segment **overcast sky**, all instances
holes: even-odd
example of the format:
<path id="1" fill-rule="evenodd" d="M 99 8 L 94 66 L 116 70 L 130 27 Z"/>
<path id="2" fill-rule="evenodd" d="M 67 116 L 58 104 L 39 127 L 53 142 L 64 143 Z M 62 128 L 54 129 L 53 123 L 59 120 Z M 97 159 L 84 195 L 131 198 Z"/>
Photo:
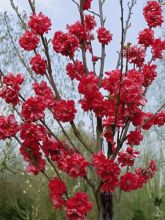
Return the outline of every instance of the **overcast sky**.
<path id="1" fill-rule="evenodd" d="M 36 0 L 37 7 L 36 8 L 39 13 L 41 11 L 50 17 L 51 17 L 53 23 L 53 27 L 51 32 L 52 36 L 54 32 L 58 30 L 65 30 L 66 24 L 70 23 L 74 23 L 79 17 L 77 9 L 74 3 L 70 0 Z M 107 56 L 108 60 L 106 62 L 106 69 L 113 68 L 116 66 L 117 52 L 120 47 L 120 32 L 121 34 L 119 0 L 106 0 L 104 7 L 104 14 L 106 17 L 106 27 L 112 32 L 113 36 L 113 41 L 107 49 Z M 136 43 L 139 31 L 146 27 L 146 23 L 143 17 L 143 7 L 147 0 L 137 0 L 137 4 L 134 8 L 131 22 L 133 26 L 129 29 L 127 37 L 127 42 Z M 30 9 L 28 5 L 28 0 L 14 0 L 15 4 L 18 6 L 20 10 L 26 10 L 30 15 Z M 0 11 L 7 11 L 13 14 L 13 11 L 10 5 L 10 0 L 0 0 Z M 98 11 L 98 0 L 93 0 L 92 6 L 92 10 Z M 127 0 L 124 0 L 125 6 L 124 10 L 125 12 L 125 19 L 127 16 Z M 99 55 L 100 51 L 97 45 L 95 48 L 95 55 Z"/>

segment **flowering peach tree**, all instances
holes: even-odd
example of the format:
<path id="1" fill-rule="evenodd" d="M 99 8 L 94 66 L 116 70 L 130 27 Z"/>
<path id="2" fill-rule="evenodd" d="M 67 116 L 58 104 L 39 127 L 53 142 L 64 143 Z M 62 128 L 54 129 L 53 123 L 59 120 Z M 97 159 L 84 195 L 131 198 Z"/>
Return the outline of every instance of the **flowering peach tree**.
<path id="1" fill-rule="evenodd" d="M 121 18 L 121 46 L 116 68 L 108 72 L 104 72 L 107 46 L 113 43 L 113 34 L 105 25 L 105 20 L 103 10 L 104 0 L 98 0 L 99 14 L 91 10 L 92 0 L 71 0 L 77 7 L 81 18 L 74 23 L 66 25 L 66 32 L 56 31 L 50 41 L 46 38 L 52 24 L 50 18 L 42 13 L 37 12 L 33 1 L 28 0 L 32 11 L 25 31 L 19 40 L 19 45 L 26 51 L 34 54 L 29 61 L 32 71 L 36 74 L 31 76 L 33 81 L 31 86 L 35 95 L 25 98 L 21 92 L 25 78 L 22 74 L 5 73 L 1 71 L 2 83 L 0 90 L 0 97 L 13 107 L 21 122 L 17 121 L 14 114 L 0 116 L 0 140 L 15 139 L 20 145 L 20 152 L 27 165 L 26 172 L 36 175 L 41 173 L 47 178 L 51 201 L 54 209 L 64 209 L 68 220 L 84 220 L 93 207 L 97 213 L 95 219 L 111 220 L 113 216 L 112 207 L 112 196 L 117 187 L 123 191 L 128 192 L 142 188 L 157 170 L 156 163 L 151 159 L 146 166 L 137 168 L 134 165 L 141 152 L 138 147 L 143 139 L 143 130 L 148 130 L 153 126 L 163 126 L 165 122 L 164 104 L 153 112 L 145 112 L 143 107 L 147 104 L 146 94 L 148 89 L 152 84 L 157 75 L 157 66 L 154 62 L 162 58 L 165 47 L 165 41 L 155 37 L 155 29 L 163 24 L 162 5 L 161 1 L 148 1 L 144 7 L 143 12 L 146 23 L 146 28 L 140 31 L 137 37 L 138 41 L 135 45 L 126 41 L 126 34 L 130 24 L 130 19 L 136 0 L 129 1 L 128 19 L 124 22 L 124 10 L 123 0 L 120 0 Z M 67 58 L 66 73 L 71 81 L 75 81 L 81 98 L 78 103 L 74 100 L 67 100 L 63 98 L 59 91 L 53 76 L 50 50 Z M 96 135 L 95 146 L 91 147 L 77 128 L 75 117 L 79 112 L 80 107 L 85 112 L 93 112 L 95 119 L 95 131 Z M 74 195 L 62 177 L 63 172 L 71 177 L 73 181 L 77 178 L 87 183 L 93 194 L 92 202 L 88 193 L 78 190 Z M 45 118 L 47 114 L 51 114 L 60 127 L 67 141 L 61 141 L 54 130 L 47 124 Z M 72 141 L 64 127 L 65 122 L 70 125 L 77 140 L 84 148 L 83 152 Z M 45 168 L 49 163 L 54 170 L 54 176 L 49 176 Z M 101 55 L 95 54 L 93 47 L 95 41 L 101 49 Z M 43 51 L 38 53 L 40 43 Z"/>

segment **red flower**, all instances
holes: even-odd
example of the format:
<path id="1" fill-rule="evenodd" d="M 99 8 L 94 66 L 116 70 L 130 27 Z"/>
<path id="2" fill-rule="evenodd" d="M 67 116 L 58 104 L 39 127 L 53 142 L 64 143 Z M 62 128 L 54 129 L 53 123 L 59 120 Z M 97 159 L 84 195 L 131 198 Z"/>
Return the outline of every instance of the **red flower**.
<path id="1" fill-rule="evenodd" d="M 145 46 L 146 47 L 151 46 L 154 40 L 154 31 L 148 28 L 145 29 L 139 33 L 139 44 L 141 44 Z"/>
<path id="2" fill-rule="evenodd" d="M 19 103 L 19 96 L 20 86 L 24 81 L 24 77 L 20 74 L 15 75 L 11 73 L 7 74 L 9 75 L 3 77 L 3 82 L 4 86 L 3 87 L 0 91 L 0 97 L 1 97 L 7 102 L 5 103 L 10 103 L 15 106 L 16 105 Z"/>
<path id="3" fill-rule="evenodd" d="M 156 172 L 157 170 L 157 166 L 155 162 L 156 161 L 151 160 L 149 164 L 149 168 L 153 171 L 151 172 Z"/>
<path id="4" fill-rule="evenodd" d="M 101 44 L 106 45 L 110 43 L 112 39 L 112 34 L 110 33 L 111 32 L 105 29 L 107 28 L 101 27 L 97 30 L 98 35 L 98 39 Z"/>
<path id="5" fill-rule="evenodd" d="M 104 73 L 108 76 L 102 80 L 102 85 L 105 90 L 109 91 L 111 95 L 114 94 L 115 94 L 119 91 L 118 90 L 120 79 L 121 72 L 118 70 L 114 70 L 110 72 L 108 72 Z"/>
<path id="6" fill-rule="evenodd" d="M 70 198 L 66 201 L 66 205 L 67 219 L 70 220 L 84 220 L 87 214 L 92 208 L 92 204 L 88 199 L 88 197 L 86 193 L 82 192 L 77 192 L 74 197 Z"/>
<path id="7" fill-rule="evenodd" d="M 46 107 L 50 107 L 53 106 L 55 100 L 55 96 L 52 91 L 50 87 L 49 87 L 45 81 L 41 81 L 40 83 L 33 83 L 33 85 L 32 85 L 35 92 L 37 96 L 40 96 L 43 100 L 44 103 Z"/>
<path id="8" fill-rule="evenodd" d="M 12 114 L 10 114 L 10 115 L 6 117 L 4 116 L 0 116 L 0 140 L 6 140 L 4 139 L 9 138 L 15 136 L 20 129 L 20 127 L 15 119 L 15 116 Z"/>
<path id="9" fill-rule="evenodd" d="M 46 73 L 47 65 L 47 63 L 45 59 L 41 58 L 41 55 L 40 54 L 36 54 L 30 61 L 30 63 L 32 67 L 32 69 L 36 74 L 43 75 Z"/>
<path id="10" fill-rule="evenodd" d="M 99 77 L 95 76 L 92 72 L 88 74 L 83 76 L 80 82 L 78 87 L 79 93 L 83 94 L 84 95 L 89 98 L 91 97 L 92 99 L 94 95 L 94 93 L 93 91 L 95 91 L 96 94 L 99 90 L 98 85 L 98 78 Z"/>
<path id="11" fill-rule="evenodd" d="M 160 59 L 162 59 L 163 55 L 163 51 L 165 50 L 165 39 L 163 42 L 159 37 L 157 40 L 156 38 L 153 42 L 152 46 L 152 50 L 153 60 Z"/>
<path id="12" fill-rule="evenodd" d="M 84 157 L 77 153 L 75 153 L 73 154 L 67 158 L 66 163 L 67 164 L 66 171 L 71 177 L 80 177 L 78 176 L 82 177 L 86 175 L 86 169 L 89 165 L 89 163 Z"/>
<path id="13" fill-rule="evenodd" d="M 29 172 L 35 174 L 33 175 L 37 175 L 41 170 L 41 172 L 45 170 L 46 161 L 42 157 L 42 155 L 40 151 L 40 147 L 39 143 L 34 141 L 28 140 L 27 140 L 23 142 L 21 148 L 20 147 L 20 152 L 22 155 L 24 160 L 28 162 L 29 164 L 26 169 L 26 172 Z"/>
<path id="14" fill-rule="evenodd" d="M 154 125 L 161 126 L 163 126 L 165 123 L 165 111 L 164 111 L 157 113 L 154 117 Z"/>
<path id="15" fill-rule="evenodd" d="M 60 31 L 56 32 L 55 31 L 54 37 L 52 41 L 53 47 L 56 53 L 60 53 L 65 56 L 70 56 L 68 57 L 73 58 L 74 56 L 74 52 L 78 49 L 79 45 L 79 41 L 77 37 L 72 34 L 66 33 L 64 33 Z"/>
<path id="16" fill-rule="evenodd" d="M 161 4 L 156 1 L 148 1 L 146 6 L 144 7 L 143 12 L 145 19 L 148 24 L 148 25 L 150 28 L 160 26 L 162 25 L 163 21 L 162 11 Z"/>
<path id="17" fill-rule="evenodd" d="M 145 48 L 141 46 L 139 47 L 134 46 L 130 46 L 130 47 L 127 48 L 127 46 L 123 51 L 123 56 L 129 61 L 127 62 L 135 64 L 139 67 L 141 67 L 143 65 L 145 58 Z"/>
<path id="18" fill-rule="evenodd" d="M 116 163 L 112 160 L 107 159 L 103 154 L 102 152 L 99 152 L 93 155 L 93 165 L 95 168 L 97 173 L 101 178 L 103 182 L 102 189 L 101 187 L 102 191 L 106 191 L 113 192 L 116 187 L 117 187 L 119 183 L 118 178 L 120 173 L 120 169 Z"/>
<path id="19" fill-rule="evenodd" d="M 140 143 L 143 139 L 143 135 L 142 135 L 140 130 L 136 129 L 136 130 L 130 132 L 127 137 L 128 142 L 127 143 L 132 146 L 136 145 L 140 145 Z"/>
<path id="20" fill-rule="evenodd" d="M 20 39 L 19 38 L 19 43 L 22 48 L 28 51 L 35 50 L 37 47 L 39 43 L 39 39 L 37 35 L 29 31 L 27 31 L 27 33 L 26 31 Z"/>
<path id="21" fill-rule="evenodd" d="M 40 158 L 37 162 L 37 165 L 32 163 L 29 163 L 29 164 L 26 169 L 26 172 L 29 173 L 33 173 L 34 175 L 38 175 L 39 172 L 45 171 L 45 167 L 46 163 L 45 159 Z"/>
<path id="22" fill-rule="evenodd" d="M 38 142 L 44 140 L 46 137 L 46 133 L 45 129 L 41 124 L 25 123 L 21 126 L 21 129 L 20 136 L 22 140 L 26 140 Z"/>
<path id="23" fill-rule="evenodd" d="M 68 63 L 66 67 L 67 74 L 68 74 L 72 81 L 74 79 L 80 80 L 82 76 L 83 76 L 85 71 L 84 68 L 83 63 L 78 60 L 77 60 L 72 64 L 73 63 Z"/>
<path id="24" fill-rule="evenodd" d="M 64 206 L 64 202 L 63 195 L 64 195 L 66 191 L 66 187 L 65 183 L 56 177 L 56 178 L 53 179 L 49 181 L 49 182 L 50 198 L 53 204 L 53 207 L 56 208 L 62 208 L 63 204 Z"/>
<path id="25" fill-rule="evenodd" d="M 44 117 L 45 116 L 44 112 L 45 108 L 45 104 L 43 102 L 42 98 L 38 96 L 34 97 L 31 97 L 29 98 L 23 103 L 22 108 L 21 114 L 23 118 L 27 121 L 32 122 L 30 121 L 35 121 Z"/>
<path id="26" fill-rule="evenodd" d="M 92 0 L 84 0 L 83 10 L 89 10 L 91 8 L 91 4 Z"/>
<path id="27" fill-rule="evenodd" d="M 138 175 L 130 173 L 131 172 L 127 172 L 126 174 L 121 177 L 120 186 L 123 191 L 127 192 L 137 189 L 138 181 Z"/>
<path id="28" fill-rule="evenodd" d="M 36 34 L 43 35 L 44 33 L 48 33 L 49 29 L 50 31 L 51 24 L 51 20 L 46 16 L 42 14 L 42 13 L 41 11 L 38 15 L 34 14 L 31 16 L 30 17 L 30 21 L 28 23 L 29 27 L 31 28 L 32 32 Z"/>
<path id="29" fill-rule="evenodd" d="M 147 111 L 144 115 L 143 121 L 142 128 L 146 130 L 149 130 L 152 125 L 154 124 L 154 120 L 153 113 L 148 112 Z"/>
<path id="30" fill-rule="evenodd" d="M 18 74 L 15 75 L 11 73 L 9 73 L 9 74 L 3 77 L 3 83 L 8 86 L 14 87 L 16 90 L 16 87 L 19 87 L 24 81 L 24 77 L 23 75 L 18 73 Z"/>
<path id="31" fill-rule="evenodd" d="M 94 16 L 90 15 L 85 15 L 85 17 L 84 21 L 85 27 L 88 32 L 93 30 L 96 25 L 96 21 Z"/>
<path id="32" fill-rule="evenodd" d="M 54 105 L 51 110 L 52 110 L 54 118 L 62 122 L 66 122 L 73 121 L 75 117 L 75 113 L 77 112 L 75 108 L 75 105 L 73 100 L 58 100 L 60 101 L 55 101 Z"/>
<path id="33" fill-rule="evenodd" d="M 144 81 L 143 86 L 146 87 L 147 87 L 152 84 L 153 81 L 157 75 L 156 69 L 157 67 L 157 65 L 153 64 L 145 64 L 142 69 L 141 72 L 141 73 L 144 77 Z"/>
<path id="34" fill-rule="evenodd" d="M 134 164 L 135 157 L 136 159 L 139 155 L 139 152 L 138 151 L 134 151 L 132 147 L 127 147 L 126 152 L 122 151 L 118 153 L 118 161 L 121 165 L 122 166 L 133 166 Z"/>
<path id="35" fill-rule="evenodd" d="M 71 25 L 67 25 L 67 28 L 70 34 L 76 36 L 79 40 L 80 42 L 88 40 L 87 39 L 87 35 L 84 25 L 82 25 L 78 20 L 77 22 Z"/>

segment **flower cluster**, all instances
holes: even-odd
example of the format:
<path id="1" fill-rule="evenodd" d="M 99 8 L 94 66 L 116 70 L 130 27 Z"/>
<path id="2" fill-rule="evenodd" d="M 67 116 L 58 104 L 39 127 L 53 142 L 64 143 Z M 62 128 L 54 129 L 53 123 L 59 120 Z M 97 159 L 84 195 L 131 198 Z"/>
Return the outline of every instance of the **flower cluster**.
<path id="1" fill-rule="evenodd" d="M 87 75 L 85 75 L 82 77 L 78 86 L 79 93 L 84 95 L 84 98 L 79 101 L 84 111 L 89 111 L 93 110 L 96 114 L 96 115 L 100 117 L 103 116 L 104 113 L 106 109 L 106 103 L 103 96 L 99 90 L 98 83 L 98 77 L 91 72 Z M 93 92 L 94 91 L 96 92 Z"/>
<path id="2" fill-rule="evenodd" d="M 76 220 L 74 219 L 84 220 L 87 214 L 92 208 L 92 204 L 88 199 L 88 197 L 86 193 L 82 192 L 77 192 L 74 197 L 69 198 L 66 202 L 66 207 L 67 219 L 70 220 Z"/>
<path id="3" fill-rule="evenodd" d="M 64 33 L 60 31 L 56 32 L 55 33 L 52 41 L 53 47 L 56 53 L 60 53 L 65 56 L 69 56 L 71 59 L 74 55 L 74 52 L 78 49 L 79 45 L 79 41 L 77 37 L 75 35 L 67 33 Z"/>
<path id="4" fill-rule="evenodd" d="M 137 65 L 137 67 L 141 67 L 143 65 L 145 58 L 145 50 L 143 46 L 139 46 L 139 47 L 132 45 L 128 47 L 125 47 L 123 51 L 123 55 L 128 61 L 130 63 Z"/>
<path id="5" fill-rule="evenodd" d="M 40 147 L 39 143 L 35 142 L 33 142 L 30 140 L 25 140 L 22 144 L 20 149 L 20 153 L 22 154 L 24 160 L 29 163 L 26 169 L 26 172 L 29 173 L 34 173 L 32 174 L 36 175 L 40 172 L 44 171 L 45 169 L 46 162 L 45 159 L 42 158 L 42 153 L 40 151 Z"/>
<path id="6" fill-rule="evenodd" d="M 75 79 L 80 80 L 82 76 L 83 76 L 85 71 L 84 72 L 84 68 L 83 63 L 78 60 L 77 60 L 72 64 L 73 63 L 68 63 L 66 67 L 66 70 L 68 75 L 71 79 L 71 80 Z"/>
<path id="7" fill-rule="evenodd" d="M 36 49 L 39 43 L 39 37 L 37 35 L 30 31 L 26 31 L 28 32 L 25 32 L 19 40 L 19 43 L 21 47 L 25 50 L 29 51 L 34 50 Z"/>
<path id="8" fill-rule="evenodd" d="M 121 163 L 121 166 L 133 166 L 134 164 L 134 160 L 139 156 L 139 152 L 138 151 L 134 151 L 132 147 L 127 147 L 126 151 L 124 152 L 125 151 L 120 151 L 118 154 L 118 161 L 120 165 Z"/>
<path id="9" fill-rule="evenodd" d="M 31 28 L 32 32 L 39 35 L 43 35 L 44 33 L 48 33 L 49 29 L 50 31 L 51 24 L 51 20 L 46 16 L 42 14 L 42 13 L 41 11 L 38 15 L 36 14 L 31 15 L 30 17 L 30 21 L 28 23 L 29 27 Z"/>
<path id="10" fill-rule="evenodd" d="M 46 107 L 51 108 L 51 106 L 53 106 L 55 99 L 55 97 L 51 89 L 47 84 L 45 81 L 41 81 L 40 83 L 33 83 L 33 85 L 32 85 L 36 95 L 42 99 L 44 101 L 42 101 L 45 105 Z"/>
<path id="11" fill-rule="evenodd" d="M 84 21 L 86 29 L 89 33 L 91 31 L 95 28 L 96 24 L 96 21 L 94 16 L 90 15 L 85 15 L 85 17 Z"/>
<path id="12" fill-rule="evenodd" d="M 74 177 L 82 177 L 86 175 L 86 169 L 89 165 L 89 163 L 84 157 L 77 153 L 69 152 L 65 150 L 64 152 L 64 149 L 61 153 L 60 158 L 57 159 L 57 164 L 60 170 L 61 170 L 67 173 L 69 176 Z"/>
<path id="13" fill-rule="evenodd" d="M 46 132 L 43 126 L 31 123 L 24 123 L 21 128 L 20 136 L 23 141 L 22 146 L 21 144 L 20 152 L 26 162 L 28 162 L 28 165 L 26 169 L 26 172 L 28 172 L 32 173 L 36 175 L 40 172 L 43 172 L 45 169 L 46 162 L 44 158 L 43 160 L 41 148 L 40 141 L 43 141 L 46 136 Z"/>
<path id="14" fill-rule="evenodd" d="M 46 60 L 42 58 L 40 54 L 36 54 L 31 60 L 30 63 L 32 67 L 32 69 L 36 74 L 43 75 L 45 74 L 47 66 Z"/>
<path id="15" fill-rule="evenodd" d="M 161 26 L 163 22 L 162 10 L 161 5 L 161 4 L 156 1 L 148 1 L 146 6 L 144 7 L 143 12 L 145 19 L 149 27 L 152 28 L 152 27 L 154 28 L 158 26 Z"/>
<path id="16" fill-rule="evenodd" d="M 120 182 L 120 186 L 122 190 L 127 192 L 138 189 L 138 188 L 142 188 L 145 183 L 151 178 L 152 178 L 154 174 L 157 169 L 155 162 L 152 160 L 151 160 L 148 168 L 143 168 L 145 169 L 139 168 L 138 167 L 135 171 L 135 173 L 128 172 L 122 176 Z"/>
<path id="17" fill-rule="evenodd" d="M 35 121 L 39 119 L 41 119 L 45 116 L 44 112 L 45 108 L 45 105 L 42 98 L 38 96 L 34 96 L 36 97 L 31 97 L 29 98 L 23 103 L 22 108 L 21 114 L 22 116 L 25 120 L 30 122 L 31 121 Z"/>
<path id="18" fill-rule="evenodd" d="M 107 159 L 103 154 L 102 152 L 99 152 L 94 155 L 93 156 L 93 165 L 95 168 L 97 173 L 101 178 L 103 182 L 102 188 L 102 191 L 106 191 L 113 192 L 116 187 L 118 186 L 119 182 L 118 178 L 119 178 L 120 173 L 120 169 L 118 165 L 112 160 Z"/>
<path id="19" fill-rule="evenodd" d="M 89 10 L 91 7 L 92 0 L 84 0 L 83 10 Z"/>
<path id="20" fill-rule="evenodd" d="M 57 100 L 59 101 L 55 101 L 54 104 L 51 109 L 53 114 L 54 118 L 62 122 L 66 122 L 73 121 L 75 117 L 75 113 L 77 112 L 75 108 L 75 105 L 73 100 Z"/>
<path id="21" fill-rule="evenodd" d="M 136 130 L 130 132 L 127 136 L 127 140 L 128 142 L 127 143 L 132 146 L 136 145 L 140 145 L 140 143 L 143 139 L 143 135 L 141 134 L 141 130 L 140 129 L 136 129 Z"/>
<path id="22" fill-rule="evenodd" d="M 65 194 L 66 190 L 66 186 L 64 182 L 60 180 L 57 177 L 53 179 L 49 181 L 49 182 L 50 198 L 53 204 L 53 207 L 56 208 L 62 208 L 62 207 L 64 204 L 64 200 L 63 195 Z"/>
<path id="23" fill-rule="evenodd" d="M 163 52 L 165 49 L 165 40 L 162 41 L 159 37 L 158 39 L 154 39 L 152 46 L 152 52 L 153 60 L 160 59 L 164 58 L 163 57 Z"/>
<path id="24" fill-rule="evenodd" d="M 97 30 L 98 35 L 98 39 L 101 44 L 106 45 L 110 43 L 112 39 L 112 34 L 107 30 L 105 29 L 107 28 L 101 27 Z"/>
<path id="25" fill-rule="evenodd" d="M 20 125 L 18 123 L 15 119 L 15 116 L 12 114 L 6 117 L 4 116 L 0 116 L 0 140 L 5 140 L 7 138 L 14 137 L 20 129 Z"/>
<path id="26" fill-rule="evenodd" d="M 139 42 L 137 43 L 144 45 L 146 47 L 148 47 L 152 45 L 154 40 L 154 31 L 148 28 L 145 28 L 143 31 L 139 32 Z"/>
<path id="27" fill-rule="evenodd" d="M 11 73 L 9 73 L 9 74 L 3 77 L 3 86 L 1 90 L 0 88 L 0 97 L 1 97 L 7 102 L 5 103 L 9 103 L 13 105 L 14 106 L 18 104 L 19 102 L 19 97 L 20 87 L 23 82 L 24 82 L 24 78 L 21 74 L 17 74 L 15 75 Z"/>
<path id="28" fill-rule="evenodd" d="M 146 87 L 150 86 L 157 75 L 156 69 L 157 67 L 157 65 L 148 63 L 149 64 L 145 64 L 141 70 L 141 74 L 143 75 L 144 79 L 143 86 Z"/>
<path id="29" fill-rule="evenodd" d="M 67 28 L 70 34 L 74 35 L 79 41 L 79 42 L 86 41 L 88 36 L 87 35 L 86 29 L 85 29 L 84 25 L 82 25 L 78 20 L 77 22 L 71 25 L 67 25 Z"/>

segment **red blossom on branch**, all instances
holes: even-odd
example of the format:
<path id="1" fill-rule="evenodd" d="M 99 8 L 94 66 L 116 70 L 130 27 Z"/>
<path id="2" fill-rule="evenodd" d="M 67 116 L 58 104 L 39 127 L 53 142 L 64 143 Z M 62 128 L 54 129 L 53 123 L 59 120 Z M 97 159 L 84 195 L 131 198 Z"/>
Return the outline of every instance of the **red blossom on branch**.
<path id="1" fill-rule="evenodd" d="M 30 20 L 29 20 L 28 24 L 31 29 L 33 33 L 40 35 L 43 35 L 44 33 L 48 33 L 49 29 L 50 31 L 51 24 L 51 20 L 41 12 L 37 15 L 38 14 L 33 14 L 30 16 Z"/>

